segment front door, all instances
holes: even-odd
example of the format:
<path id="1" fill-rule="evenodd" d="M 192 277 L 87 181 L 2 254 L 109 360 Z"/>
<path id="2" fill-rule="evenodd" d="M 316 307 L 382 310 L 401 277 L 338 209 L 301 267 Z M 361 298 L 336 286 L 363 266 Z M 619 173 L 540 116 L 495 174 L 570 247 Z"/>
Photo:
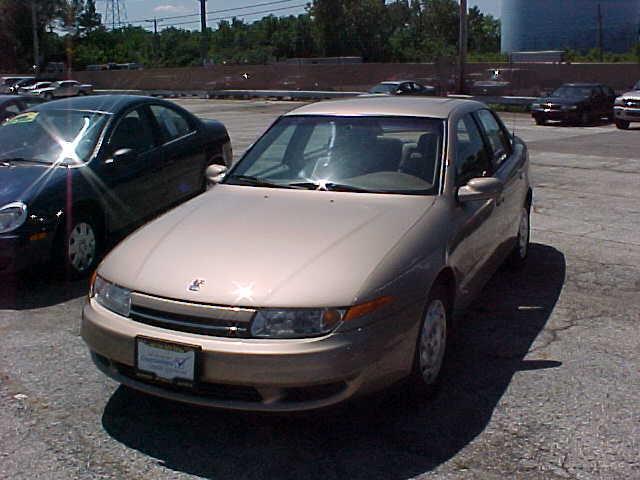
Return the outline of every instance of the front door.
<path id="1" fill-rule="evenodd" d="M 452 232 L 449 247 L 450 260 L 457 270 L 460 281 L 460 292 L 466 297 L 472 297 L 475 293 L 486 281 L 485 267 L 494 250 L 494 225 L 496 201 L 492 200 L 480 200 L 456 204 Z M 489 153 L 477 123 L 469 113 L 457 122 L 454 143 L 454 159 L 453 172 L 456 190 L 473 178 L 490 177 L 493 173 L 493 168 Z"/>
<path id="2" fill-rule="evenodd" d="M 135 225 L 161 211 L 161 202 L 165 195 L 164 186 L 160 180 L 158 166 L 161 162 L 161 153 L 148 111 L 143 107 L 129 111 L 121 117 L 111 134 L 106 149 L 106 154 L 98 167 L 100 171 L 99 176 L 106 187 L 108 196 L 106 201 L 111 228 L 117 230 Z M 131 149 L 130 155 L 121 159 L 114 159 L 113 154 L 121 149 Z"/>

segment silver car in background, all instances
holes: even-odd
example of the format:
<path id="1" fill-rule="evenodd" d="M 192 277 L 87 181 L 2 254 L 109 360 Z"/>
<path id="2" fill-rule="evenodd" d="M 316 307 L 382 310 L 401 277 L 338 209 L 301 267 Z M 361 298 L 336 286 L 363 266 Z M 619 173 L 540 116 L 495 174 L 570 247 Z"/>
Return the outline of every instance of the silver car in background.
<path id="1" fill-rule="evenodd" d="M 296 109 L 277 120 L 228 173 L 223 166 L 210 166 L 209 177 L 215 187 L 138 230 L 114 249 L 97 270 L 83 313 L 81 333 L 98 368 L 118 382 L 154 395 L 196 404 L 234 409 L 283 411 L 319 408 L 385 387 L 408 376 L 427 394 L 437 386 L 447 349 L 454 311 L 465 308 L 505 259 L 520 267 L 528 254 L 532 194 L 527 147 L 509 133 L 496 115 L 482 103 L 447 99 L 366 97 L 349 100 L 322 102 Z"/>

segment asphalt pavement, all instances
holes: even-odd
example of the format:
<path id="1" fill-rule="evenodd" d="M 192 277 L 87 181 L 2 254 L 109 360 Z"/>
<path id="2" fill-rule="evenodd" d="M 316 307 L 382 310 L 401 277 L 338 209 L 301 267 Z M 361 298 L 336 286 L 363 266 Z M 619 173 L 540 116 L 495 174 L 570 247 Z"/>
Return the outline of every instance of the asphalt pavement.
<path id="1" fill-rule="evenodd" d="M 208 410 L 156 399 L 119 386 L 95 370 L 79 334 L 80 309 L 87 290 L 86 281 L 67 283 L 40 269 L 0 285 L 0 478 L 92 479 L 99 478 L 324 479 L 640 479 L 640 128 L 622 132 L 607 124 L 588 127 L 536 126 L 526 115 L 504 115 L 505 121 L 530 146 L 535 193 L 531 257 L 525 269 L 518 273 L 499 270 L 463 318 L 441 390 L 432 400 L 417 400 L 402 387 L 325 411 L 291 415 L 264 415 Z M 222 120 L 230 131 L 236 157 L 278 116 L 299 104 L 292 102 L 188 100 L 177 101 L 200 116 Z"/>

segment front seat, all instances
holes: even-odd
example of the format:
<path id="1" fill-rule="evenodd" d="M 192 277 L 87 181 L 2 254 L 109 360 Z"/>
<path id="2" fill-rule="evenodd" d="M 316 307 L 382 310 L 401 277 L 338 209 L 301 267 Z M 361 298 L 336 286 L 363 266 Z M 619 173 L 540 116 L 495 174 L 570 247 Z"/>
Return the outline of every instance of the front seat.
<path id="1" fill-rule="evenodd" d="M 418 177 L 432 184 L 434 180 L 437 161 L 439 141 L 439 135 L 432 133 L 427 133 L 420 136 L 415 150 L 409 154 L 408 158 L 404 159 L 398 171 Z"/>

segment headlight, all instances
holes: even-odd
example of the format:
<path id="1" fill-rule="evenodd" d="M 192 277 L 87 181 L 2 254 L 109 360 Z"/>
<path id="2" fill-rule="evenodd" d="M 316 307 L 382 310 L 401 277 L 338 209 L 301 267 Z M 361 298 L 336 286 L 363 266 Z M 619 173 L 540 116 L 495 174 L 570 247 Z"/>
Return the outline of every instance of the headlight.
<path id="1" fill-rule="evenodd" d="M 25 221 L 27 217 L 27 206 L 21 202 L 14 202 L 0 208 L 0 233 L 6 233 L 14 230 L 21 226 Z"/>
<path id="2" fill-rule="evenodd" d="M 254 337 L 265 338 L 299 338 L 319 336 L 330 332 L 342 321 L 345 311 L 336 309 L 294 309 L 288 310 L 264 309 L 257 312 L 251 327 L 251 332 Z"/>
<path id="3" fill-rule="evenodd" d="M 615 99 L 614 105 L 617 106 L 624 106 L 625 102 L 625 100 L 623 97 L 619 97 Z"/>
<path id="4" fill-rule="evenodd" d="M 113 312 L 126 317 L 129 317 L 131 303 L 130 290 L 119 286 L 108 281 L 97 275 L 91 287 L 90 297 L 94 298 L 100 305 Z"/>

